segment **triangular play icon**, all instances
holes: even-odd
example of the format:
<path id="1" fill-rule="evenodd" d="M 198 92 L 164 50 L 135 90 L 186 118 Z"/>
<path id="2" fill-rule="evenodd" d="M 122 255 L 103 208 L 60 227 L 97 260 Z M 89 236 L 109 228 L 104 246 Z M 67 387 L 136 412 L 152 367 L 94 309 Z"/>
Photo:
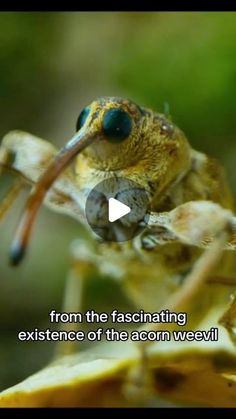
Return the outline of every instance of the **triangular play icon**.
<path id="1" fill-rule="evenodd" d="M 131 209 L 131 208 L 114 198 L 109 198 L 108 215 L 109 222 L 114 222 L 129 213 L 130 213 Z"/>

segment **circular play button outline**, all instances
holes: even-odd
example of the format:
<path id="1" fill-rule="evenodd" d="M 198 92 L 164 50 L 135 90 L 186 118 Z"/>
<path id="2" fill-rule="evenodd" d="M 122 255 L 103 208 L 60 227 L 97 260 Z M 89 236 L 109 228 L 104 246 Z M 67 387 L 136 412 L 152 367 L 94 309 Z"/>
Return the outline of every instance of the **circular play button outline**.
<path id="1" fill-rule="evenodd" d="M 149 204 L 149 194 L 144 188 L 137 183 L 126 178 L 113 176 L 98 183 L 89 193 L 86 201 L 85 210 L 87 221 L 94 233 L 105 241 L 120 242 L 131 240 L 144 230 L 139 224 L 147 213 L 147 209 Z"/>

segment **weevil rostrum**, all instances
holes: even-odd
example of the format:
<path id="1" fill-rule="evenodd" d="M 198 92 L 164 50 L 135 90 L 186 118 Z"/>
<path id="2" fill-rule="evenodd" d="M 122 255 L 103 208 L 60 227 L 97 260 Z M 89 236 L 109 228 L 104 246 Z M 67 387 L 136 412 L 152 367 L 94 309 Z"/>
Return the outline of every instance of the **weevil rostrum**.
<path id="1" fill-rule="evenodd" d="M 221 322 L 227 329 L 231 337 L 235 342 L 235 306 L 233 294 L 235 281 L 232 275 L 234 268 L 234 252 L 236 245 L 234 208 L 233 199 L 225 177 L 224 170 L 216 160 L 192 148 L 182 131 L 164 115 L 139 106 L 131 101 L 115 97 L 105 97 L 94 101 L 81 112 L 77 122 L 76 135 L 59 151 L 51 143 L 25 132 L 13 131 L 5 135 L 0 146 L 0 165 L 19 174 L 20 179 L 2 203 L 2 214 L 6 212 L 25 183 L 30 183 L 33 187 L 16 232 L 10 254 L 12 264 L 17 265 L 23 257 L 28 244 L 36 214 L 42 202 L 52 210 L 73 217 L 88 228 L 93 238 L 93 244 L 78 239 L 72 247 L 73 265 L 66 296 L 65 311 L 80 311 L 83 284 L 91 271 L 119 278 L 123 288 L 137 308 L 155 312 L 161 309 L 183 310 L 188 313 L 188 328 L 195 328 L 208 311 L 220 306 Z M 112 177 L 121 177 L 137 183 L 147 192 L 149 199 L 147 214 L 135 222 L 143 227 L 142 233 L 131 240 L 119 242 L 97 240 L 86 221 L 85 208 L 87 193 L 99 182 Z M 149 325 L 153 330 L 158 325 Z M 215 318 L 216 326 L 219 319 Z"/>

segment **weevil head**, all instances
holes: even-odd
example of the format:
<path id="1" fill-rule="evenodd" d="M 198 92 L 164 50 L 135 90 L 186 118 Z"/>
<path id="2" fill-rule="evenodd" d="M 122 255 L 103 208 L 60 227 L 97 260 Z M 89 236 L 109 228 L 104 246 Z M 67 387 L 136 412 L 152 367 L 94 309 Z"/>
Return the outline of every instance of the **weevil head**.
<path id="1" fill-rule="evenodd" d="M 88 159 L 90 166 L 95 167 L 101 170 L 119 170 L 134 164 L 137 159 L 136 153 L 138 149 L 138 140 L 143 118 L 142 110 L 137 105 L 130 101 L 119 98 L 111 97 L 106 98 L 101 98 L 93 102 L 88 106 L 83 109 L 78 118 L 76 126 L 77 131 L 82 128 L 97 133 L 95 141 L 83 151 L 83 155 Z"/>
<path id="2" fill-rule="evenodd" d="M 140 107 L 132 102 L 118 98 L 110 97 L 96 100 L 90 105 L 84 108 L 80 114 L 77 122 L 76 133 L 62 148 L 51 162 L 32 192 L 28 200 L 11 248 L 11 263 L 17 264 L 22 260 L 31 234 L 32 228 L 37 212 L 40 207 L 47 192 L 57 178 L 68 165 L 77 157 L 78 173 L 81 160 L 85 159 L 87 168 L 95 169 L 102 173 L 117 174 L 141 184 L 157 197 L 172 183 L 190 167 L 190 158 L 191 150 L 183 133 L 162 115 Z"/>
<path id="3" fill-rule="evenodd" d="M 180 174 L 185 172 L 190 164 L 190 147 L 182 131 L 180 130 L 162 114 L 155 113 L 148 109 L 139 106 L 132 101 L 114 97 L 108 97 L 96 100 L 82 110 L 77 121 L 76 130 L 78 131 L 82 129 L 96 134 L 92 143 L 86 147 L 78 158 L 78 164 L 80 159 L 86 159 L 88 166 L 97 170 L 114 172 L 117 171 L 122 172 L 126 176 L 135 172 L 145 173 L 147 177 L 162 180 L 163 185 L 169 183 Z"/>

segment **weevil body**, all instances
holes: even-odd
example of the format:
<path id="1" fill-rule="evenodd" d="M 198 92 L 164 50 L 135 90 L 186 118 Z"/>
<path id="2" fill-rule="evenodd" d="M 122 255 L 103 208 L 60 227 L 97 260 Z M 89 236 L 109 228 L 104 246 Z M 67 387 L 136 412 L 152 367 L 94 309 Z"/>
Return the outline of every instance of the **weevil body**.
<path id="1" fill-rule="evenodd" d="M 163 115 L 141 107 L 130 101 L 118 98 L 110 97 L 96 100 L 82 111 L 78 119 L 76 135 L 58 152 L 50 143 L 23 132 L 13 131 L 4 137 L 0 150 L 0 165 L 15 170 L 25 181 L 34 185 L 33 189 L 18 227 L 11 251 L 11 259 L 14 264 L 19 263 L 23 256 L 30 236 L 35 216 L 42 202 L 52 209 L 70 215 L 87 226 L 84 210 L 88 191 L 101 181 L 110 177 L 122 177 L 138 183 L 147 191 L 149 198 L 149 209 L 150 221 L 141 220 L 146 227 L 143 233 L 134 239 L 123 243 L 99 243 L 94 240 L 93 245 L 80 241 L 76 242 L 72 249 L 76 276 L 83 282 L 91 271 L 109 275 L 120 280 L 124 289 L 137 307 L 151 311 L 157 311 L 173 295 L 180 289 L 191 274 L 193 268 L 216 237 L 225 231 L 227 236 L 223 245 L 221 257 L 211 263 L 218 276 L 224 275 L 233 270 L 232 253 L 223 249 L 235 249 L 235 219 L 233 215 L 233 200 L 222 168 L 217 161 L 192 149 L 183 132 Z M 208 310 L 217 305 L 227 306 L 231 289 L 218 285 L 212 286 L 205 281 L 193 298 L 184 304 L 184 308 L 189 314 L 188 328 L 197 323 Z M 205 276 L 209 275 L 208 269 Z"/>

